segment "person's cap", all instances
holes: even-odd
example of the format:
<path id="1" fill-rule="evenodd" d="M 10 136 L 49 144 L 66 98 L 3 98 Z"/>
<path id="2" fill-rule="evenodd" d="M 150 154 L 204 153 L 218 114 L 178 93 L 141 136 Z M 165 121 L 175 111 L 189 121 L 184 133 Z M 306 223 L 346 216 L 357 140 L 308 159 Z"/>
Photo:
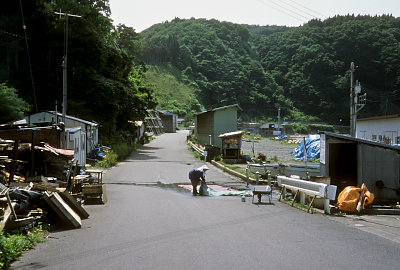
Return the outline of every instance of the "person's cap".
<path id="1" fill-rule="evenodd" d="M 200 167 L 202 170 L 209 170 L 209 168 L 205 165 L 204 165 Z"/>

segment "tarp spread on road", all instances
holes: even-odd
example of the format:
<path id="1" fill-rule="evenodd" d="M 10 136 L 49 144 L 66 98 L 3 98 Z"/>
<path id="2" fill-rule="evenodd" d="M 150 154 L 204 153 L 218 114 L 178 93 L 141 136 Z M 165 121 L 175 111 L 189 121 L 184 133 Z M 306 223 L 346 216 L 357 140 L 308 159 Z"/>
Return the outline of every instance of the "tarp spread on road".
<path id="1" fill-rule="evenodd" d="M 320 158 L 320 135 L 310 135 L 305 139 L 305 143 L 304 144 L 304 139 L 291 153 L 294 157 L 295 160 L 305 160 L 307 161 Z M 307 157 L 306 155 L 305 153 L 307 153 Z"/>
<path id="2" fill-rule="evenodd" d="M 217 185 L 207 185 L 208 187 L 208 192 L 209 196 L 243 196 L 241 195 L 250 196 L 252 194 L 250 190 L 238 190 L 227 187 L 225 187 Z M 191 191 L 192 191 L 192 186 L 190 185 L 180 185 L 178 186 Z"/>

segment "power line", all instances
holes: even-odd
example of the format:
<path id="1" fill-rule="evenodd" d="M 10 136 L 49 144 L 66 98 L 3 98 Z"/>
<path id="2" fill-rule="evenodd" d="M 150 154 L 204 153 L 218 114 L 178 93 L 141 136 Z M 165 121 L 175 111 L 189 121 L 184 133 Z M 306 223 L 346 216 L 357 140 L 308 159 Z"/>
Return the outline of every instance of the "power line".
<path id="1" fill-rule="evenodd" d="M 293 0 L 286 0 L 289 1 L 295 4 L 296 5 L 297 5 L 315 14 L 317 14 L 323 17 L 323 18 L 327 18 L 327 16 L 320 12 L 307 7 L 308 6 L 305 6 Z M 317 17 L 319 16 L 312 15 L 310 16 Z"/>
<path id="2" fill-rule="evenodd" d="M 284 10 L 283 10 L 272 5 L 261 0 L 256 0 L 259 2 L 274 9 L 291 17 L 301 22 L 303 22 L 303 19 L 300 18 L 289 13 Z"/>
<path id="3" fill-rule="evenodd" d="M 310 18 L 303 15 L 297 12 L 292 10 L 293 9 L 288 9 L 288 8 L 281 5 L 282 4 L 277 3 L 273 0 L 269 0 L 269 2 L 281 8 L 285 9 L 285 10 L 303 18 L 309 20 Z"/>
<path id="4" fill-rule="evenodd" d="M 31 59 L 29 51 L 28 40 L 26 30 L 26 26 L 25 24 L 23 11 L 22 2 L 23 1 L 19 0 L 20 5 L 21 15 L 23 26 L 25 41 L 26 48 L 27 50 L 28 62 L 30 73 L 31 80 L 32 86 L 33 95 L 36 112 L 38 112 L 37 102 L 36 95 L 35 87 L 34 82 L 32 68 L 31 63 Z"/>

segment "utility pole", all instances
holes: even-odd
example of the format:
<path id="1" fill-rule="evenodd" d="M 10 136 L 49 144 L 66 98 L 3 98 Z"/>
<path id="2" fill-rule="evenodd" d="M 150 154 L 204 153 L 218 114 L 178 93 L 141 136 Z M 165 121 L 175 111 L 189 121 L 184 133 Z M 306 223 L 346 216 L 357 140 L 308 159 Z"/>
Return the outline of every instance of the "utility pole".
<path id="1" fill-rule="evenodd" d="M 65 23 L 64 44 L 64 57 L 62 66 L 63 68 L 63 92 L 62 113 L 62 120 L 65 124 L 65 118 L 67 111 L 67 71 L 68 41 L 68 18 L 70 17 L 74 17 L 81 18 L 82 16 L 71 14 L 59 12 L 54 13 L 61 16 L 65 16 Z"/>
<path id="2" fill-rule="evenodd" d="M 278 127 L 277 128 L 279 132 L 280 130 L 280 113 L 281 109 L 279 106 L 278 111 L 278 121 L 277 125 Z"/>
<path id="3" fill-rule="evenodd" d="M 354 62 L 351 62 L 350 67 L 350 136 L 355 137 L 356 133 L 356 125 L 355 106 L 355 96 L 353 82 L 354 84 L 354 73 L 355 67 Z"/>
<path id="4" fill-rule="evenodd" d="M 350 134 L 352 137 L 356 137 L 356 127 L 357 113 L 365 106 L 366 102 L 366 93 L 362 94 L 361 93 L 361 85 L 359 81 L 357 80 L 354 86 L 354 75 L 355 67 L 354 62 L 351 62 L 350 67 Z"/>

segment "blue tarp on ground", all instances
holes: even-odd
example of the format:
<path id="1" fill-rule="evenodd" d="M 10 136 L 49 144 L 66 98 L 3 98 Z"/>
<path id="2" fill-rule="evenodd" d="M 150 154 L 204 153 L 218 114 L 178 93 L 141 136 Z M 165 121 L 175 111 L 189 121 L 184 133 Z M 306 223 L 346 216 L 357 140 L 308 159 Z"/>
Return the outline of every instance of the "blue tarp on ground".
<path id="1" fill-rule="evenodd" d="M 306 161 L 307 161 L 320 158 L 320 135 L 308 135 L 305 141 L 306 143 L 307 158 Z M 305 151 L 304 140 L 290 153 L 293 155 L 295 160 L 305 160 Z"/>

